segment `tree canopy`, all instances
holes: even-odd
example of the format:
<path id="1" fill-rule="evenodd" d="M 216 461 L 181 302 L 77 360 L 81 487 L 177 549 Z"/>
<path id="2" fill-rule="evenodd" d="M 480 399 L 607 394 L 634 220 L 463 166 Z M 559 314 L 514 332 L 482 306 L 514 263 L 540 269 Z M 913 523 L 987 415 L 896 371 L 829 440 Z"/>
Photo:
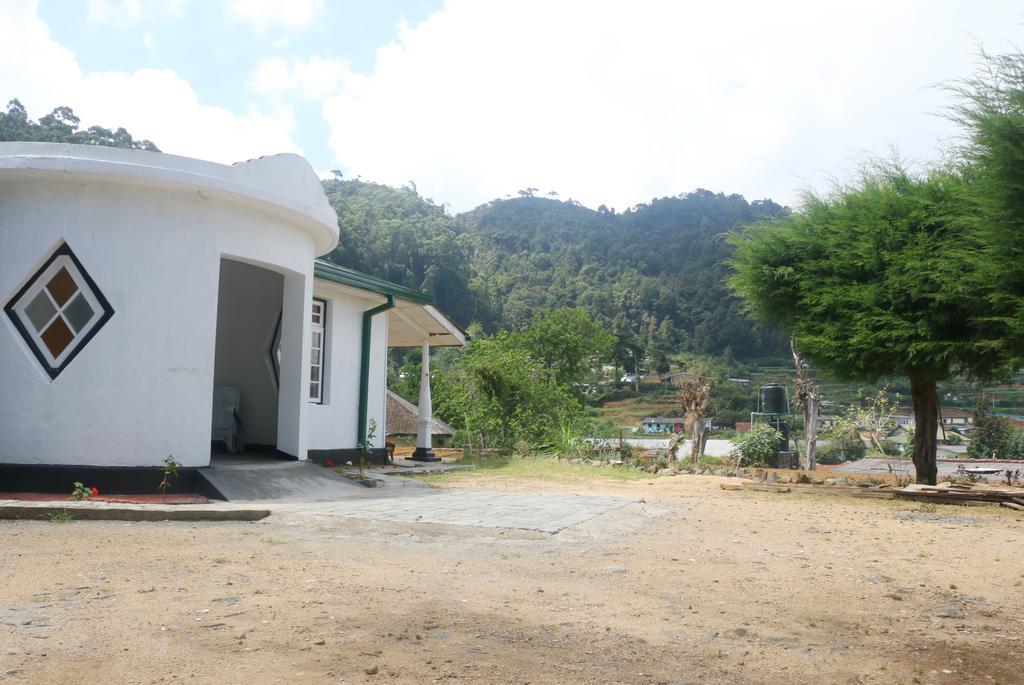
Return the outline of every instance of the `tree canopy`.
<path id="1" fill-rule="evenodd" d="M 471 273 L 470 251 L 456 231 L 454 219 L 445 213 L 444 208 L 420 196 L 413 185 L 398 189 L 374 183 L 337 179 L 324 182 L 325 193 L 338 216 L 340 237 L 338 247 L 324 258 L 337 264 L 431 293 L 444 311 L 464 325 L 487 316 L 470 286 Z"/>
<path id="2" fill-rule="evenodd" d="M 985 247 L 975 255 L 973 286 L 987 289 L 990 306 L 972 318 L 972 323 L 985 331 L 1006 354 L 1019 360 L 1024 357 L 1024 54 L 1015 52 L 1002 55 L 982 54 L 982 66 L 977 75 L 950 86 L 958 100 L 951 113 L 953 119 L 964 128 L 965 138 L 960 150 L 971 199 L 978 208 L 975 227 Z"/>
<path id="3" fill-rule="evenodd" d="M 50 114 L 40 118 L 37 122 L 30 119 L 25 108 L 19 100 L 13 98 L 8 104 L 7 112 L 0 112 L 0 142 L 24 141 L 29 142 L 47 142 L 95 145 L 136 149 L 159 152 L 157 146 L 148 140 L 136 140 L 125 128 L 120 127 L 113 131 L 99 126 L 92 126 L 85 130 L 79 130 L 80 120 L 69 106 L 56 107 Z"/>
<path id="4" fill-rule="evenodd" d="M 806 194 L 801 210 L 777 222 L 758 224 L 732 240 L 736 250 L 731 262 L 735 270 L 730 282 L 758 316 L 791 332 L 802 352 L 814 363 L 838 378 L 871 381 L 887 375 L 909 378 L 918 429 L 914 457 L 920 482 L 936 482 L 934 437 L 938 408 L 935 384 L 956 370 L 987 371 L 999 357 L 973 327 L 964 324 L 985 306 L 985 293 L 972 286 L 972 255 L 980 249 L 979 238 L 965 219 L 973 213 L 960 174 L 940 169 L 914 176 L 896 162 L 880 162 L 867 168 L 858 182 L 826 196 Z"/>
<path id="5" fill-rule="evenodd" d="M 503 331 L 491 338 L 471 341 L 467 349 L 452 361 L 446 370 L 437 372 L 433 375 L 434 403 L 436 413 L 460 431 L 459 436 L 474 447 L 482 446 L 509 450 L 521 443 L 536 445 L 553 442 L 583 414 L 581 396 L 574 387 L 594 364 L 610 353 L 612 338 L 580 310 L 559 309 L 538 316 L 524 332 Z"/>

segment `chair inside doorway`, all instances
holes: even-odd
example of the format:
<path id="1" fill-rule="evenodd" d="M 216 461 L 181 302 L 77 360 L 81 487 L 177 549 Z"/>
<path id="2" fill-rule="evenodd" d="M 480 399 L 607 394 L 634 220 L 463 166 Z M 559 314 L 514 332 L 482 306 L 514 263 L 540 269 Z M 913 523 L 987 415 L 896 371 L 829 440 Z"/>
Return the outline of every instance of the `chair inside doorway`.
<path id="1" fill-rule="evenodd" d="M 228 452 L 234 454 L 244 451 L 245 445 L 242 435 L 242 422 L 240 414 L 240 391 L 237 387 L 229 386 L 214 386 L 211 442 L 223 442 Z"/>

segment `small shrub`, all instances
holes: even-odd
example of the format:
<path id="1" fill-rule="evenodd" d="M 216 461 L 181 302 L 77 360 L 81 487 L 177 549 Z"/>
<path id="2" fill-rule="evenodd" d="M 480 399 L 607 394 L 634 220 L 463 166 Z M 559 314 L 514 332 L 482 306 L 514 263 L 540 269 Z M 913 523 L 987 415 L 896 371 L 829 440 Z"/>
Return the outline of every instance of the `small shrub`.
<path id="1" fill-rule="evenodd" d="M 836 421 L 831 428 L 819 437 L 825 443 L 818 449 L 816 459 L 820 464 L 833 464 L 862 459 L 866 453 L 866 448 L 862 440 L 856 423 L 851 418 L 843 417 Z"/>
<path id="2" fill-rule="evenodd" d="M 780 432 L 768 424 L 759 424 L 752 427 L 750 431 L 740 435 L 735 441 L 735 446 L 731 454 L 740 467 L 763 467 L 772 462 L 778 452 L 782 437 Z"/>
<path id="3" fill-rule="evenodd" d="M 169 455 L 163 462 L 163 478 L 158 488 L 163 496 L 166 497 L 166 491 L 171 485 L 172 480 L 177 476 L 179 465 L 173 458 L 173 455 Z"/>
<path id="4" fill-rule="evenodd" d="M 86 487 L 82 482 L 73 482 L 73 490 L 69 499 L 75 501 L 81 501 L 98 495 L 100 491 L 95 487 Z"/>

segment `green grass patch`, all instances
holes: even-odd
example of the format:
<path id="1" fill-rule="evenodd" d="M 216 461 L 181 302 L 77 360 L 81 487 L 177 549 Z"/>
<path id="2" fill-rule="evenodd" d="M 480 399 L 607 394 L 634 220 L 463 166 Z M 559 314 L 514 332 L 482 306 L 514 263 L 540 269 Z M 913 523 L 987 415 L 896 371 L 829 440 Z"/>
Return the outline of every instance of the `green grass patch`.
<path id="1" fill-rule="evenodd" d="M 651 478 L 650 474 L 619 466 L 598 467 L 587 464 L 575 464 L 565 461 L 538 456 L 513 456 L 505 458 L 477 458 L 467 457 L 459 462 L 465 464 L 474 464 L 477 468 L 470 470 L 411 476 L 431 485 L 443 485 L 466 480 L 496 482 L 518 480 L 529 480 L 568 483 L 577 483 L 596 480 L 630 481 Z"/>
<path id="2" fill-rule="evenodd" d="M 67 523 L 74 520 L 73 513 L 63 508 L 62 510 L 49 514 L 48 520 L 53 523 Z"/>

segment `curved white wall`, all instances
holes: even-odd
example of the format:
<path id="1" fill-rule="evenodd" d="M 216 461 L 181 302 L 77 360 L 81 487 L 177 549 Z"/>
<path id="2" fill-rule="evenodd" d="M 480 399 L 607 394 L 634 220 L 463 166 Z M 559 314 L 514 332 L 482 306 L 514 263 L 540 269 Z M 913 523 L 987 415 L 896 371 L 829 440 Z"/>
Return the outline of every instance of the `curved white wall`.
<path id="1" fill-rule="evenodd" d="M 60 243 L 66 241 L 113 308 L 114 315 L 58 377 L 51 380 L 5 313 L 0 324 L 0 463 L 157 466 L 170 454 L 184 467 L 208 464 L 219 277 L 222 257 L 255 264 L 284 274 L 285 318 L 293 324 L 281 345 L 304 353 L 286 362 L 282 377 L 279 447 L 304 458 L 306 403 L 294 401 L 302 392 L 301 373 L 308 363 L 308 304 L 312 295 L 312 261 L 326 243 L 313 217 L 296 209 L 301 199 L 271 211 L 265 201 L 222 189 L 206 190 L 164 178 L 199 165 L 213 178 L 218 170 L 232 183 L 239 174 L 228 167 L 135 151 L 115 151 L 119 165 L 135 163 L 135 170 L 118 169 L 119 175 L 103 170 L 108 150 L 80 150 L 80 146 L 0 145 L 0 299 L 5 305 Z M 72 147 L 74 163 L 60 170 L 60 151 Z M 47 155 L 8 155 L 13 146 L 21 154 L 28 147 Z M 272 183 L 275 170 L 268 167 L 260 182 Z M 323 192 L 307 164 L 302 162 L 321 196 Z M 295 170 L 295 158 L 282 166 Z"/>

